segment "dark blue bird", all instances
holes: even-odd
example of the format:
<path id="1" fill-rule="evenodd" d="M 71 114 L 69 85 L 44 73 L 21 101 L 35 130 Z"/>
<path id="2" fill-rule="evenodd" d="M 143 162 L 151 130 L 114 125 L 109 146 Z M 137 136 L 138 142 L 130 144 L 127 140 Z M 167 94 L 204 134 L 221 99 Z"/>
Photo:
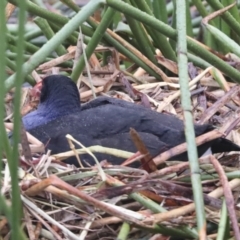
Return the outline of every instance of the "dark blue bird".
<path id="1" fill-rule="evenodd" d="M 37 110 L 30 113 L 23 117 L 23 123 L 27 131 L 44 143 L 54 154 L 70 150 L 65 135 L 70 134 L 79 141 L 86 147 L 97 145 L 133 152 L 138 151 L 131 140 L 129 133 L 130 128 L 134 128 L 139 134 L 152 156 L 154 156 L 168 149 L 185 142 L 184 127 L 183 121 L 171 115 L 156 112 L 152 110 L 136 104 L 117 99 L 106 97 L 100 97 L 85 104 L 81 108 L 79 93 L 77 87 L 71 79 L 67 77 L 59 75 L 47 76 L 43 81 L 43 85 L 40 98 L 40 102 Z M 213 153 L 233 151 L 240 151 L 240 147 L 225 138 L 220 138 L 197 147 L 199 156 L 203 154 L 211 147 Z M 99 160 L 105 159 L 114 164 L 121 164 L 124 160 L 122 158 L 102 153 L 95 154 Z M 210 124 L 203 125 L 195 125 L 195 129 L 196 137 L 214 129 Z M 80 159 L 93 165 L 95 162 L 89 154 L 83 154 Z M 180 160 L 187 160 L 187 154 L 184 153 L 173 158 Z M 66 162 L 78 165 L 75 157 L 66 160 Z"/>

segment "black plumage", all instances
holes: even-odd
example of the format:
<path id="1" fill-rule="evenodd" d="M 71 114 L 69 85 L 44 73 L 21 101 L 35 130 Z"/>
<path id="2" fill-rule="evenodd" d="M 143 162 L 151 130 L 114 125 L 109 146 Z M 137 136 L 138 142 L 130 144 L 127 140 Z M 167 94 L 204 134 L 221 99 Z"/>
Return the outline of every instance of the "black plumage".
<path id="1" fill-rule="evenodd" d="M 43 79 L 43 86 L 41 94 L 40 103 L 37 110 L 27 115 L 22 119 L 26 130 L 36 137 L 45 144 L 48 143 L 47 147 L 52 150 L 52 154 L 70 150 L 65 135 L 70 134 L 79 141 L 86 147 L 90 146 L 99 145 L 132 152 L 136 152 L 135 146 L 131 140 L 129 133 L 130 128 L 134 128 L 139 134 L 149 151 L 154 156 L 181 143 L 185 142 L 184 127 L 183 121 L 171 115 L 156 112 L 142 106 L 117 99 L 106 97 L 100 97 L 85 104 L 81 108 L 79 94 L 77 88 L 70 78 L 59 75 L 53 75 Z M 225 138 L 220 138 L 204 144 L 198 147 L 198 153 L 200 157 L 211 146 L 213 153 L 228 151 L 240 151 L 240 147 Z M 95 154 L 99 160 L 106 159 L 114 164 L 120 164 L 124 159 L 101 153 L 102 154 Z M 214 129 L 210 124 L 203 125 L 195 125 L 195 129 L 196 137 Z M 92 157 L 86 154 L 80 158 L 94 165 Z M 175 159 L 182 160 L 187 160 L 187 155 L 185 153 L 175 157 Z M 77 165 L 76 158 L 71 158 L 66 161 Z"/>

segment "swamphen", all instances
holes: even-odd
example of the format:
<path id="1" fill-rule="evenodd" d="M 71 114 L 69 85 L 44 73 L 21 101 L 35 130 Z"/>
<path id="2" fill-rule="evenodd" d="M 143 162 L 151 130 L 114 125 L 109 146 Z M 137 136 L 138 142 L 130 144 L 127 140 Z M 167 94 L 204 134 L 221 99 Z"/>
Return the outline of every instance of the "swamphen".
<path id="1" fill-rule="evenodd" d="M 81 106 L 79 92 L 75 84 L 70 78 L 60 75 L 52 75 L 45 78 L 43 82 L 38 109 L 30 113 L 23 117 L 23 123 L 27 131 L 44 143 L 54 154 L 70 150 L 65 135 L 70 134 L 79 141 L 86 147 L 97 145 L 133 152 L 137 151 L 134 144 L 131 140 L 129 133 L 130 128 L 134 128 L 139 134 L 152 156 L 154 156 L 168 149 L 185 142 L 184 127 L 183 121 L 174 116 L 156 112 L 148 108 L 132 103 L 121 100 L 108 97 L 99 97 Z M 200 157 L 203 154 L 211 147 L 213 153 L 233 151 L 240 151 L 240 147 L 225 138 L 219 138 L 198 147 L 198 153 Z M 121 164 L 125 159 L 106 154 L 95 154 L 99 160 L 106 159 L 113 164 Z M 195 129 L 196 137 L 214 129 L 210 124 L 203 125 L 195 125 Z M 92 165 L 95 163 L 92 157 L 87 154 L 83 154 L 80 158 Z M 71 157 L 64 162 L 79 165 L 75 157 Z M 180 160 L 187 160 L 187 154 L 184 153 L 173 158 Z"/>

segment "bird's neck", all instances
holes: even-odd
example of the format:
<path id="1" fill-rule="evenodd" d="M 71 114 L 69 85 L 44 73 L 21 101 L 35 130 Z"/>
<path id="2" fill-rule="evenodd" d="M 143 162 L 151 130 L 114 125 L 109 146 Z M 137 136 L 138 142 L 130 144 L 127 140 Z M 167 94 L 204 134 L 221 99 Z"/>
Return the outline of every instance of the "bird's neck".
<path id="1" fill-rule="evenodd" d="M 49 99 L 43 103 L 39 104 L 38 110 L 46 112 L 49 116 L 56 117 L 62 116 L 74 113 L 77 111 L 81 111 L 79 110 L 81 109 L 79 99 L 69 98 L 64 96 L 61 98 L 55 98 Z"/>

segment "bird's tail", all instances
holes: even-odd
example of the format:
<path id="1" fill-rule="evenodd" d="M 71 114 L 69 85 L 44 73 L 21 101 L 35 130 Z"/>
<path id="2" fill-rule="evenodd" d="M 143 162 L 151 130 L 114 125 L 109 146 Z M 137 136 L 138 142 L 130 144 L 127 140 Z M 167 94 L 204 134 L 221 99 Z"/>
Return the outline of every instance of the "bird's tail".
<path id="1" fill-rule="evenodd" d="M 212 146 L 211 145 L 212 153 L 215 153 L 228 152 L 233 151 L 240 151 L 240 146 L 239 146 L 231 141 L 227 139 L 223 138 L 219 138 L 216 142 L 215 140 Z"/>

